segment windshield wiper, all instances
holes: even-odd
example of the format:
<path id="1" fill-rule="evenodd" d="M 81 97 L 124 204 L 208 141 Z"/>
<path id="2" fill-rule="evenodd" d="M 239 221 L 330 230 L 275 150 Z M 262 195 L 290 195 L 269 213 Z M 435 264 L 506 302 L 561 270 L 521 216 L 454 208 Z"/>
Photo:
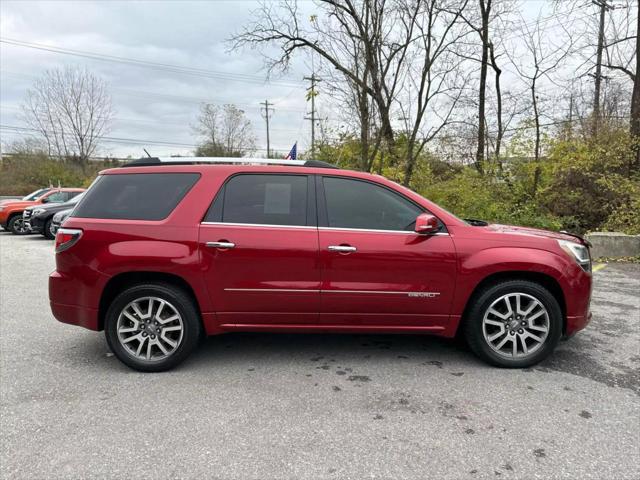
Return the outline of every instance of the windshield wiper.
<path id="1" fill-rule="evenodd" d="M 472 226 L 480 226 L 482 227 L 487 226 L 490 224 L 488 222 L 481 220 L 477 219 L 473 219 L 465 218 L 464 220 Z"/>

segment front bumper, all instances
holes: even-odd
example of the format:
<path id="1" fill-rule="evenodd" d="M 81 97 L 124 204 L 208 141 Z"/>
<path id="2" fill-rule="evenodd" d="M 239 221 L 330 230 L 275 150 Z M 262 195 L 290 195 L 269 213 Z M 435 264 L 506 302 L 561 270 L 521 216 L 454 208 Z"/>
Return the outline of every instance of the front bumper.
<path id="1" fill-rule="evenodd" d="M 578 332 L 586 327 L 590 322 L 592 318 L 592 312 L 589 311 L 586 315 L 578 316 L 567 316 L 566 321 L 566 332 L 565 337 L 570 338 Z"/>
<path id="2" fill-rule="evenodd" d="M 566 309 L 565 337 L 570 337 L 579 331 L 585 328 L 591 320 L 592 314 L 590 307 L 593 288 L 593 277 L 590 272 L 586 272 L 580 267 L 576 265 L 568 274 L 562 286 L 565 299 Z"/>
<path id="3" fill-rule="evenodd" d="M 29 217 L 31 218 L 26 218 L 24 219 L 25 225 L 28 229 L 29 228 L 31 232 L 36 233 L 42 233 L 44 226 L 45 222 L 41 219 L 38 217 Z"/>
<path id="4" fill-rule="evenodd" d="M 62 222 L 59 222 L 54 219 L 53 221 L 52 219 L 52 233 L 56 234 L 58 230 L 61 226 Z"/>

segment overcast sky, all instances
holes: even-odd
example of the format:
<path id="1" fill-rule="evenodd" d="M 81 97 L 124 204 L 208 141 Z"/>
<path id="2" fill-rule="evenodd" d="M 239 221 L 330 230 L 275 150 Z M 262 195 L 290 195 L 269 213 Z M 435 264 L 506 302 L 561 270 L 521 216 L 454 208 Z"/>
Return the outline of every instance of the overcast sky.
<path id="1" fill-rule="evenodd" d="M 286 153 L 297 139 L 302 150 L 309 144 L 311 123 L 303 119 L 309 107 L 305 99 L 305 86 L 301 78 L 312 73 L 304 60 L 298 60 L 287 75 L 267 83 L 261 54 L 254 50 L 230 53 L 224 40 L 250 21 L 258 2 L 250 0 L 170 1 L 57 1 L 1 0 L 0 5 L 0 31 L 3 38 L 44 46 L 49 46 L 207 70 L 204 74 L 191 75 L 90 59 L 4 43 L 0 43 L 1 103 L 1 124 L 6 127 L 23 125 L 17 115 L 26 89 L 44 70 L 69 64 L 84 66 L 109 82 L 116 114 L 115 125 L 108 135 L 129 143 L 102 143 L 101 154 L 139 156 L 145 147 L 154 155 L 187 154 L 197 141 L 190 126 L 194 123 L 201 101 L 219 104 L 232 103 L 243 109 L 251 121 L 261 149 L 266 149 L 265 125 L 258 104 L 266 99 L 275 104 L 271 124 L 271 144 L 274 149 Z M 548 2 L 532 0 L 523 3 L 524 15 L 533 18 Z M 330 105 L 321 90 L 318 100 L 321 115 L 331 117 Z M 2 143 L 7 144 L 22 134 L 2 131 Z M 313 10 L 313 2 L 303 2 L 302 9 Z M 161 145 L 161 141 L 177 145 Z"/>
<path id="2" fill-rule="evenodd" d="M 69 64 L 82 65 L 109 82 L 116 112 L 116 120 L 110 137 L 152 141 L 141 145 L 104 143 L 103 153 L 139 156 L 145 146 L 155 155 L 188 152 L 197 140 L 191 130 L 201 102 L 234 103 L 245 111 L 258 138 L 258 147 L 266 149 L 266 134 L 259 103 L 267 99 L 275 104 L 271 124 L 271 147 L 286 153 L 297 139 L 302 149 L 309 141 L 309 121 L 304 120 L 306 105 L 303 77 L 308 74 L 302 61 L 300 69 L 267 83 L 261 55 L 256 50 L 230 54 L 224 40 L 244 25 L 257 5 L 254 1 L 197 1 L 193 2 L 147 1 L 136 2 L 120 1 L 3 1 L 1 5 L 1 37 L 37 44 L 210 70 L 205 76 L 181 74 L 130 65 L 95 60 L 0 43 L 1 95 L 1 125 L 24 125 L 16 115 L 26 89 L 43 70 Z M 5 144 L 22 135 L 2 130 L 2 139 Z M 185 146 L 152 145 L 151 142 L 170 142 Z"/>

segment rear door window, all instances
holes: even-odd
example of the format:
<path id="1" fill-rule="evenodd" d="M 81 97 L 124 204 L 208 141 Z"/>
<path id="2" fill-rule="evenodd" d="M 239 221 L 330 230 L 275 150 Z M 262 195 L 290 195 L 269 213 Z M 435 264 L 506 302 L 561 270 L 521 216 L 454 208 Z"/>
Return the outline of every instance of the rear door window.
<path id="1" fill-rule="evenodd" d="M 139 220 L 162 220 L 168 216 L 201 176 L 197 173 L 142 173 L 140 174 L 114 174 L 101 176 L 86 193 L 73 212 L 73 217 L 90 218 L 120 219 Z"/>
<path id="2" fill-rule="evenodd" d="M 249 224 L 306 226 L 308 221 L 308 175 L 244 174 L 233 177 L 227 182 L 216 198 L 206 217 L 206 221 L 215 221 L 227 223 L 240 223 Z"/>

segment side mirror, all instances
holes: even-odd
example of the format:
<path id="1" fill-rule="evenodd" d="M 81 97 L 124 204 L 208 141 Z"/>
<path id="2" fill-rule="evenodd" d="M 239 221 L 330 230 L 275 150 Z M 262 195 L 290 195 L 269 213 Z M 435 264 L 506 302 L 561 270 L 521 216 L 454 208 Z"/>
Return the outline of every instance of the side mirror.
<path id="1" fill-rule="evenodd" d="M 43 203 L 49 203 L 50 201 L 48 197 L 46 197 L 42 199 L 41 202 L 41 203 L 45 204 Z"/>
<path id="2" fill-rule="evenodd" d="M 426 213 L 421 213 L 416 219 L 414 231 L 419 234 L 430 234 L 434 233 L 438 231 L 440 226 L 438 219 L 434 216 L 430 214 Z"/>

